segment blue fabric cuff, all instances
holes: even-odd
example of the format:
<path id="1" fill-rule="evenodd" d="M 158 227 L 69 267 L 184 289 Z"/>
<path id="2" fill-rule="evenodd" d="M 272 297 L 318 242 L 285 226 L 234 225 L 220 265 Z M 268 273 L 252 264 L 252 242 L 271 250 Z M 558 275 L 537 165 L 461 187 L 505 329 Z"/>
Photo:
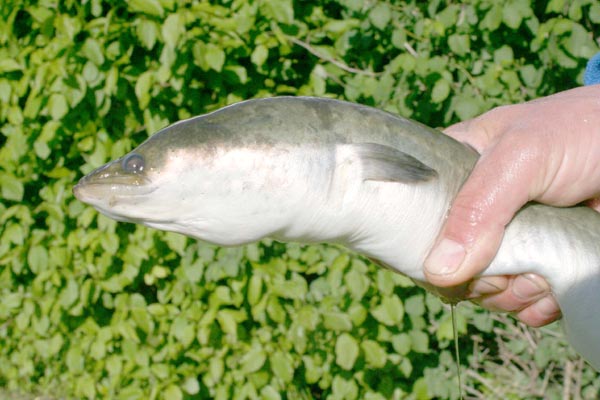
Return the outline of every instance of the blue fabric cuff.
<path id="1" fill-rule="evenodd" d="M 592 85 L 600 83 L 600 53 L 598 53 L 589 60 L 584 73 L 584 85 Z"/>

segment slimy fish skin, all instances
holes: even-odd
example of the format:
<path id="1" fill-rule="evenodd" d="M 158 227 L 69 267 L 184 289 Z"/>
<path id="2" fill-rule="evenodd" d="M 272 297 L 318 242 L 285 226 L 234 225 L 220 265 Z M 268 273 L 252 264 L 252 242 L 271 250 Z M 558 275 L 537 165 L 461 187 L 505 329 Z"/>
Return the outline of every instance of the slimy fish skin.
<path id="1" fill-rule="evenodd" d="M 424 284 L 423 262 L 439 231 L 453 199 L 479 157 L 473 150 L 431 128 L 377 109 L 337 100 L 306 97 L 276 97 L 241 102 L 201 116 L 178 122 L 159 131 L 128 154 L 99 168 L 83 178 L 73 189 L 76 197 L 111 218 L 183 234 L 219 245 L 234 246 L 270 237 L 281 241 L 338 243 Z M 600 214 L 586 207 L 556 208 L 538 204 L 527 204 L 508 225 L 501 246 L 492 263 L 480 274 L 484 276 L 536 273 L 546 278 L 561 308 L 564 325 L 570 344 L 596 368 L 600 370 Z"/>

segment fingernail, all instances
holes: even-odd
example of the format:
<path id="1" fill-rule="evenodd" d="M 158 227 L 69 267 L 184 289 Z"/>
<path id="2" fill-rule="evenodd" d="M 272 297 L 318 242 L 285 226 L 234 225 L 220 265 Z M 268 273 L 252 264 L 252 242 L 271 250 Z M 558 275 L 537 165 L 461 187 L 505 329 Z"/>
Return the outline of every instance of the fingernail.
<path id="1" fill-rule="evenodd" d="M 448 275 L 454 273 L 459 267 L 465 258 L 466 252 L 463 246 L 452 240 L 445 238 L 437 244 L 428 257 L 425 267 L 429 273 L 439 275 Z"/>
<path id="2" fill-rule="evenodd" d="M 548 295 L 535 303 L 534 306 L 539 313 L 546 316 L 551 317 L 560 316 L 560 309 L 558 304 L 552 295 Z"/>
<path id="3" fill-rule="evenodd" d="M 469 288 L 469 298 L 475 298 L 487 295 L 498 293 L 506 289 L 507 285 L 507 279 L 504 277 L 498 276 L 500 277 L 491 277 L 479 278 L 470 283 Z"/>
<path id="4" fill-rule="evenodd" d="M 545 292 L 546 288 L 541 287 L 534 279 L 530 279 L 527 275 L 520 275 L 515 278 L 512 284 L 512 293 L 517 297 L 521 299 L 530 299 L 539 296 Z"/>

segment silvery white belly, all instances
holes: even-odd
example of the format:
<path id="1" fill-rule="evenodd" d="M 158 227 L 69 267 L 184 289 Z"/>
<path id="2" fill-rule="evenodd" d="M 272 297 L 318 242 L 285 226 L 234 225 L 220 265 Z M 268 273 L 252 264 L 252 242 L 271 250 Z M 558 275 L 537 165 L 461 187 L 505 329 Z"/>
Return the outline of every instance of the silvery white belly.
<path id="1" fill-rule="evenodd" d="M 586 207 L 565 208 L 561 209 L 532 204 L 521 210 L 507 228 L 501 247 L 491 265 L 480 274 L 484 276 L 511 275 L 531 272 L 544 276 L 549 283 L 563 313 L 563 323 L 569 341 L 596 369 L 600 370 L 600 284 L 600 214 Z M 440 188 L 434 183 L 409 186 L 364 182 L 363 192 L 352 200 L 346 200 L 355 204 L 351 218 L 356 230 L 344 245 L 377 260 L 397 271 L 419 281 L 424 281 L 423 262 L 437 235 L 450 202 L 448 196 L 439 192 Z"/>

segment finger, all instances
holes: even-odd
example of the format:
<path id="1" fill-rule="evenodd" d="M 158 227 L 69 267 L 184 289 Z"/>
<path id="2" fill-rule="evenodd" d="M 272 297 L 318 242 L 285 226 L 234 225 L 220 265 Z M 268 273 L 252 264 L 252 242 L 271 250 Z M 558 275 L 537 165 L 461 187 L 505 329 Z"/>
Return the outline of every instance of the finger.
<path id="1" fill-rule="evenodd" d="M 594 198 L 585 202 L 585 205 L 599 212 L 600 212 L 600 198 Z"/>
<path id="2" fill-rule="evenodd" d="M 468 291 L 468 299 L 473 300 L 478 299 L 482 297 L 486 297 L 491 295 L 500 293 L 504 291 L 508 288 L 510 279 L 506 276 L 487 276 L 480 278 L 476 278 L 469 284 Z"/>
<path id="3" fill-rule="evenodd" d="M 504 291 L 486 297 L 478 301 L 480 305 L 491 310 L 498 311 L 504 311 L 513 312 L 522 310 L 534 304 L 542 298 L 550 294 L 550 288 L 546 281 L 538 275 L 532 274 L 524 274 L 512 277 L 509 282 L 508 289 Z"/>
<path id="4" fill-rule="evenodd" d="M 442 130 L 445 134 L 460 142 L 468 144 L 481 154 L 499 138 L 505 130 L 504 124 L 506 120 L 505 115 L 512 112 L 512 107 L 499 107 L 471 120 L 464 121 L 450 126 Z"/>
<path id="5" fill-rule="evenodd" d="M 502 239 L 505 227 L 516 213 L 529 199 L 532 188 L 538 186 L 533 184 L 540 172 L 538 165 L 545 165 L 539 160 L 544 148 L 536 143 L 527 143 L 527 137 L 520 136 L 521 142 L 520 146 L 514 146 L 514 135 L 505 135 L 487 154 L 484 153 L 454 201 L 444 226 L 436 243 L 425 262 L 425 276 L 433 284 L 439 286 L 452 286 L 466 281 L 486 268 L 495 255 Z"/>
<path id="6" fill-rule="evenodd" d="M 522 310 L 515 315 L 519 320 L 528 325 L 534 327 L 540 327 L 555 321 L 561 317 L 561 312 L 558 304 L 553 296 L 550 294 L 542 298 L 532 305 Z"/>
<path id="7" fill-rule="evenodd" d="M 443 133 L 462 143 L 466 143 L 481 154 L 485 148 L 489 145 L 492 140 L 486 129 L 478 124 L 476 120 L 471 120 L 456 124 L 444 129 Z"/>

